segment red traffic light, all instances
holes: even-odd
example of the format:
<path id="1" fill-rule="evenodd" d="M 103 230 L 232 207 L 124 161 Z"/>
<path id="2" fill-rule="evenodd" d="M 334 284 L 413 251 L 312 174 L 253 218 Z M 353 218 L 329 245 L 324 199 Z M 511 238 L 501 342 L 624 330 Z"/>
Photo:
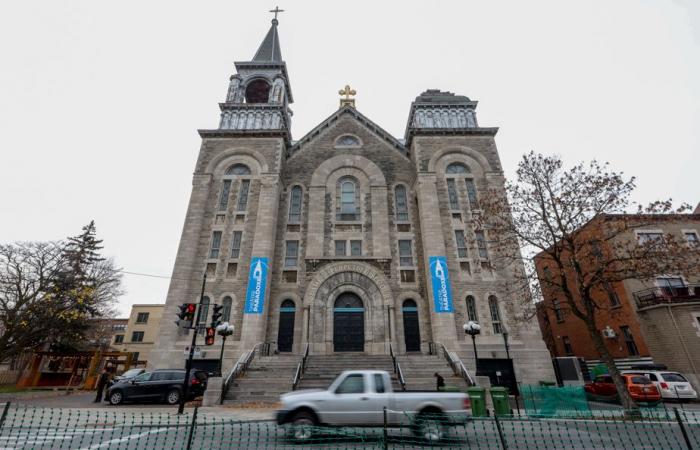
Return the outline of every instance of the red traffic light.
<path id="1" fill-rule="evenodd" d="M 216 330 L 214 327 L 207 327 L 206 330 L 205 341 L 205 345 L 214 345 L 215 340 Z"/>
<path id="2" fill-rule="evenodd" d="M 193 303 L 188 303 L 187 306 L 187 313 L 191 313 L 193 314 L 196 310 L 196 305 Z"/>

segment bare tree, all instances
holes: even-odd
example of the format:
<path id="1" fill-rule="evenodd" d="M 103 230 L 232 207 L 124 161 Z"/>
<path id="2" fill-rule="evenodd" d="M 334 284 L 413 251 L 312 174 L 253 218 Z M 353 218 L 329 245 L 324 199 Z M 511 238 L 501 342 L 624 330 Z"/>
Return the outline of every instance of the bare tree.
<path id="1" fill-rule="evenodd" d="M 613 284 L 630 279 L 648 280 L 665 273 L 698 274 L 700 251 L 689 251 L 687 244 L 678 237 L 667 234 L 640 244 L 635 238 L 634 230 L 656 222 L 662 217 L 672 220 L 681 218 L 674 216 L 690 209 L 686 204 L 674 211 L 671 201 L 656 202 L 644 207 L 636 204 L 629 198 L 635 187 L 635 179 L 624 176 L 595 161 L 565 169 L 560 158 L 529 152 L 519 163 L 516 182 L 506 183 L 507 198 L 501 190 L 491 190 L 481 202 L 492 247 L 496 255 L 494 263 L 510 267 L 517 282 L 508 285 L 508 295 L 517 297 L 531 306 L 546 293 L 554 293 L 565 301 L 559 307 L 583 322 L 597 351 L 613 379 L 623 405 L 630 412 L 638 408 L 629 393 L 602 336 L 598 322 L 600 312 L 610 308 L 610 303 L 602 300 L 611 291 Z M 519 245 L 525 256 L 525 271 L 520 264 L 520 254 L 513 254 L 514 245 Z"/>
<path id="2" fill-rule="evenodd" d="M 75 348 L 90 327 L 89 319 L 109 314 L 116 300 L 121 293 L 121 274 L 112 261 L 98 256 L 99 241 L 94 238 L 94 223 L 85 227 L 82 235 L 65 242 L 22 242 L 0 246 L 0 363 L 15 357 L 23 352 L 49 345 L 53 348 L 67 350 Z"/>
<path id="3" fill-rule="evenodd" d="M 43 298 L 62 264 L 62 251 L 60 243 L 50 242 L 4 244 L 0 246 L 0 363 L 8 360 L 26 350 L 36 348 L 46 340 L 46 326 L 39 318 L 43 316 L 41 309 Z"/>

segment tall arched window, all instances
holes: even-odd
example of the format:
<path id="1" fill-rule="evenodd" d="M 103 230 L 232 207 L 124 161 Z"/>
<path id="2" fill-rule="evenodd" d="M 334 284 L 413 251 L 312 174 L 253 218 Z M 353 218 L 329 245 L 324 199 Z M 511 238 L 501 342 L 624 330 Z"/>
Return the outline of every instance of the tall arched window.
<path id="1" fill-rule="evenodd" d="M 237 163 L 229 167 L 225 172 L 224 176 L 227 177 L 223 181 L 219 199 L 219 211 L 225 211 L 227 210 L 230 192 L 233 180 L 233 177 L 241 175 L 250 175 L 251 173 L 249 167 L 243 164 Z"/>
<path id="2" fill-rule="evenodd" d="M 403 185 L 397 185 L 395 189 L 396 221 L 409 221 L 408 211 L 408 207 L 406 187 Z"/>
<path id="3" fill-rule="evenodd" d="M 290 197 L 289 214 L 288 223 L 299 223 L 301 220 L 302 194 L 302 188 L 299 186 L 294 186 L 291 190 Z"/>
<path id="4" fill-rule="evenodd" d="M 339 180 L 339 210 L 338 219 L 341 220 L 350 221 L 359 220 L 359 215 L 357 185 L 353 178 L 346 177 Z"/>
<path id="5" fill-rule="evenodd" d="M 501 317 L 497 298 L 493 295 L 488 297 L 491 318 L 493 326 L 494 334 L 502 334 L 502 328 Z"/>
<path id="6" fill-rule="evenodd" d="M 198 324 L 202 329 L 199 334 L 203 334 L 204 332 L 203 326 L 205 326 L 207 321 L 209 308 L 210 300 L 208 296 L 204 296 L 201 300 L 200 306 L 201 312 L 199 315 L 199 320 Z"/>
<path id="7" fill-rule="evenodd" d="M 466 297 L 466 303 L 468 319 L 471 321 L 478 322 L 478 317 L 476 308 L 475 299 L 473 296 L 470 295 Z"/>
<path id="8" fill-rule="evenodd" d="M 229 296 L 225 296 L 222 302 L 223 307 L 221 321 L 224 322 L 229 322 L 230 320 L 231 311 L 232 307 L 232 298 Z"/>

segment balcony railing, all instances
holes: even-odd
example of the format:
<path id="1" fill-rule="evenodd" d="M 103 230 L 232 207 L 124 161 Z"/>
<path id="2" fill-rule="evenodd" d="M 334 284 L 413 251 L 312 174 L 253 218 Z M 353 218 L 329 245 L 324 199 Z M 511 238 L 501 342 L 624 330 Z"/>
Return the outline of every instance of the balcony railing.
<path id="1" fill-rule="evenodd" d="M 637 304 L 637 308 L 639 309 L 662 304 L 671 304 L 700 301 L 700 284 L 690 284 L 685 286 L 663 287 L 656 287 L 638 291 L 633 294 Z"/>

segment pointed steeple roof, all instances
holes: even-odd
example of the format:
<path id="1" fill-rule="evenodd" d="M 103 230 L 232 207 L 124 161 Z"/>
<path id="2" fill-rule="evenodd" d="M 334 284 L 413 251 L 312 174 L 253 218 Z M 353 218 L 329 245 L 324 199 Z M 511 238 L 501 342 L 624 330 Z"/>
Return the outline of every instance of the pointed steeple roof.
<path id="1" fill-rule="evenodd" d="M 277 29 L 278 21 L 277 19 L 273 19 L 272 24 L 262 43 L 261 44 L 252 60 L 254 62 L 282 62 L 281 50 L 279 42 L 279 37 Z"/>

